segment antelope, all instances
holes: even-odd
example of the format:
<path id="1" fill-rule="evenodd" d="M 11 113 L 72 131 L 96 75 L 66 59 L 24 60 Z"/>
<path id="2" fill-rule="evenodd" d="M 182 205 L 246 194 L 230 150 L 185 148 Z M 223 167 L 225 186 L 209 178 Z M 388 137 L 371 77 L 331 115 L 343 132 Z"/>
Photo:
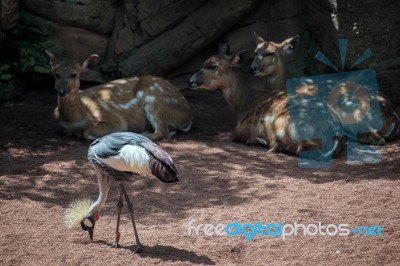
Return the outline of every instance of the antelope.
<path id="1" fill-rule="evenodd" d="M 250 67 L 251 72 L 255 75 L 263 77 L 267 82 L 269 89 L 276 89 L 282 91 L 286 90 L 285 84 L 287 77 L 284 62 L 284 56 L 292 52 L 293 42 L 298 36 L 290 38 L 280 43 L 276 43 L 271 41 L 266 41 L 255 33 L 256 42 L 255 57 Z M 400 130 L 400 120 L 391 102 L 381 91 L 376 97 L 372 96 L 379 104 L 382 117 L 382 130 L 376 131 L 371 125 L 367 133 L 358 134 L 356 137 L 358 141 L 365 144 L 382 145 L 387 141 L 393 140 L 398 134 Z M 366 97 L 362 97 L 363 87 L 353 85 L 350 81 L 339 85 L 343 88 L 336 91 L 332 97 L 337 99 L 349 92 L 354 93 L 360 102 L 360 106 L 369 106 L 370 96 Z M 328 102 L 328 108 L 341 120 L 340 110 L 335 106 L 336 102 Z M 312 86 L 308 88 L 304 86 L 303 90 L 307 90 L 312 89 L 307 93 L 315 93 L 315 88 Z M 354 112 L 354 116 L 360 115 L 358 112 Z M 349 98 L 348 103 L 351 103 Z"/>
<path id="2" fill-rule="evenodd" d="M 303 140 L 299 131 L 303 130 L 308 133 L 313 137 L 326 135 L 328 131 L 335 130 L 340 132 L 340 128 L 335 127 L 335 122 L 331 119 L 325 119 L 319 126 L 314 126 L 312 118 L 305 115 L 304 118 L 295 125 L 291 125 L 289 111 L 302 112 L 303 106 L 297 106 L 294 110 L 289 110 L 288 105 L 288 98 L 284 90 L 274 90 L 257 100 L 244 82 L 242 74 L 239 70 L 240 62 L 243 57 L 243 51 L 233 55 L 228 55 L 228 46 L 224 45 L 221 49 L 219 55 L 213 55 L 205 61 L 202 68 L 192 76 L 188 82 L 191 89 L 205 89 L 210 91 L 221 90 L 224 97 L 231 109 L 235 114 L 237 118 L 237 124 L 233 134 L 233 140 L 247 144 L 258 144 L 265 145 L 271 151 L 281 150 L 298 155 L 304 151 L 316 149 L 322 150 L 321 155 L 326 158 L 331 155 L 336 155 L 341 149 L 340 140 L 335 140 L 331 147 L 322 149 L 322 142 L 316 138 L 309 140 Z M 322 117 L 329 117 L 321 111 Z"/>
<path id="3" fill-rule="evenodd" d="M 148 75 L 136 77 L 131 77 L 114 80 L 108 83 L 86 89 L 80 91 L 80 74 L 85 71 L 98 60 L 98 55 L 91 55 L 81 63 L 72 63 L 68 61 L 60 61 L 51 52 L 46 51 L 55 75 L 55 88 L 58 93 L 58 104 L 54 111 L 55 119 L 67 135 L 90 140 L 115 132 L 123 132 L 127 131 L 139 133 L 153 140 L 172 136 L 178 131 L 187 132 L 191 129 L 192 121 L 192 116 L 189 104 L 183 95 L 168 81 L 158 77 Z"/>

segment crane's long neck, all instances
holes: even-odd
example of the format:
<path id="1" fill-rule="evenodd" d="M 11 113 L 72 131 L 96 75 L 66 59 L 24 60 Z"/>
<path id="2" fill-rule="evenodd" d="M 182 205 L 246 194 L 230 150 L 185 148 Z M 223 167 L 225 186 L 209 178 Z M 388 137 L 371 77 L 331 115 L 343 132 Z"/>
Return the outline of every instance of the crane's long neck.
<path id="1" fill-rule="evenodd" d="M 100 170 L 96 169 L 98 182 L 99 186 L 99 194 L 98 198 L 90 208 L 89 211 L 89 215 L 91 215 L 95 213 L 98 213 L 103 207 L 107 198 L 111 184 L 111 177 Z"/>

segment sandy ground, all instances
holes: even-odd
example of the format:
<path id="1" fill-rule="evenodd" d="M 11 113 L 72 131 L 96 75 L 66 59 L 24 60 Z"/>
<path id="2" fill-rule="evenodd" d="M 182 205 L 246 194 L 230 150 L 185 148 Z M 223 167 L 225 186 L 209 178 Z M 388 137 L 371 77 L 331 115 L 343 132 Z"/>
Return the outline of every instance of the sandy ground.
<path id="1" fill-rule="evenodd" d="M 180 172 L 181 180 L 175 184 L 163 184 L 155 178 L 136 178 L 126 186 L 133 200 L 140 238 L 146 249 L 141 254 L 131 255 L 135 242 L 131 224 L 125 208 L 121 226 L 121 249 L 110 248 L 115 236 L 118 190 L 114 181 L 105 207 L 95 228 L 94 241 L 90 241 L 87 233 L 81 230 L 67 230 L 63 224 L 64 209 L 71 200 L 82 198 L 96 199 L 98 195 L 97 181 L 86 157 L 89 143 L 60 135 L 51 116 L 56 100 L 55 92 L 49 89 L 36 89 L 27 93 L 11 108 L 1 107 L 0 156 L 0 265 L 213 265 L 400 265 L 400 232 L 399 228 L 400 210 L 400 147 L 398 141 L 379 148 L 384 159 L 378 164 L 349 164 L 344 156 L 334 160 L 333 169 L 303 169 L 298 167 L 296 157 L 280 153 L 267 153 L 263 147 L 247 146 L 230 141 L 230 131 L 234 124 L 234 119 L 219 93 L 184 91 L 196 114 L 192 132 L 174 137 L 170 140 L 158 142 L 173 158 Z M 248 242 L 244 236 L 206 236 L 203 230 L 198 236 L 188 234 L 188 225 L 191 220 L 194 227 L 200 224 L 258 223 L 309 224 L 349 224 L 350 229 L 361 225 L 382 227 L 384 236 L 360 236 L 353 234 L 346 236 L 303 236 L 289 236 L 283 241 L 282 237 L 256 236 Z"/>

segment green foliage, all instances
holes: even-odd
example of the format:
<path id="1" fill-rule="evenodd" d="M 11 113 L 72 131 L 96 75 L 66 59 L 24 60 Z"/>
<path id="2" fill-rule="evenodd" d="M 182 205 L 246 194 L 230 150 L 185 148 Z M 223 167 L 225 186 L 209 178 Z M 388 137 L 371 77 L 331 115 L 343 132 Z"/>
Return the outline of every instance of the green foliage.
<path id="1" fill-rule="evenodd" d="M 0 75 L 5 72 L 13 72 L 16 74 L 26 74 L 26 72 L 37 72 L 45 74 L 52 73 L 46 56 L 44 52 L 45 49 L 50 49 L 55 46 L 49 35 L 44 32 L 40 32 L 37 28 L 29 27 L 19 24 L 15 28 L 7 33 L 7 41 L 3 43 L 2 50 L 6 52 L 3 54 L 5 58 L 0 58 L 0 63 L 5 60 L 12 64 L 12 67 L 6 68 L 0 67 Z"/>
<path id="2" fill-rule="evenodd" d="M 1 74 L 0 75 L 0 80 L 11 80 L 13 77 L 14 76 L 9 73 L 3 73 Z"/>
<path id="3" fill-rule="evenodd" d="M 9 71 L 11 67 L 9 64 L 4 64 L 0 66 L 0 80 L 6 80 L 4 81 L 10 80 L 14 77 L 13 75 L 9 73 Z"/>
<path id="4" fill-rule="evenodd" d="M 11 100 L 17 96 L 21 94 L 24 88 L 24 84 L 21 82 L 14 79 L 12 79 L 4 81 L 0 78 L 0 102 L 8 101 Z"/>
<path id="5" fill-rule="evenodd" d="M 47 57 L 44 51 L 46 49 L 52 49 L 54 46 L 49 35 L 44 32 L 41 32 L 36 28 L 29 27 L 19 24 L 16 27 L 4 34 L 2 43 L 1 44 L 0 65 L 0 101 L 8 101 L 21 94 L 24 87 L 22 80 L 29 79 L 37 74 L 51 74 L 51 69 Z"/>

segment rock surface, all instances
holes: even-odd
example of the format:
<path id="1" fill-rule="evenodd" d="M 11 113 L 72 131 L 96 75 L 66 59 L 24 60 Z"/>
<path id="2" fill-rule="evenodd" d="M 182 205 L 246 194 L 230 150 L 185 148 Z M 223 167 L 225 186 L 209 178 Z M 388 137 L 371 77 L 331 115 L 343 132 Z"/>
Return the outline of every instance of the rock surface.
<path id="1" fill-rule="evenodd" d="M 17 0 L 0 0 L 0 31 L 5 30 L 7 30 L 12 28 L 17 24 L 19 15 L 19 1 Z"/>
<path id="2" fill-rule="evenodd" d="M 331 0 L 327 1 L 311 0 L 306 1 L 290 0 L 234 0 L 230 1 L 216 0 L 179 0 L 157 1 L 137 0 L 133 1 L 101 0 L 97 1 L 81 0 L 20 0 L 18 15 L 18 0 L 0 0 L 1 27 L 2 33 L 0 45 L 3 54 L 12 54 L 11 60 L 19 60 L 17 67 L 24 72 L 49 73 L 48 61 L 44 54 L 36 52 L 41 49 L 48 49 L 62 57 L 80 62 L 88 55 L 95 53 L 100 56 L 100 64 L 93 70 L 98 73 L 82 77 L 87 80 L 98 81 L 124 76 L 147 73 L 162 75 L 177 76 L 191 72 L 199 68 L 207 56 L 216 52 L 219 42 L 229 41 L 233 51 L 247 49 L 250 63 L 255 45 L 253 34 L 254 30 L 267 40 L 280 41 L 295 35 L 300 35 L 300 42 L 293 56 L 286 59 L 290 76 L 311 75 L 334 72 L 314 59 L 317 50 L 323 52 L 335 65 L 341 66 L 337 38 L 349 39 L 346 64 L 347 68 L 369 47 L 375 56 L 359 66 L 355 69 L 374 68 L 378 71 L 379 88 L 390 96 L 396 104 L 400 104 L 400 93 L 396 88 L 400 81 L 400 38 L 397 33 L 400 29 L 400 4 L 394 0 L 375 1 L 371 0 L 360 2 L 355 0 L 343 1 Z M 4 46 L 6 37 L 12 42 Z M 29 51 L 28 41 L 35 51 Z M 248 70 L 248 64 L 242 67 Z"/>

